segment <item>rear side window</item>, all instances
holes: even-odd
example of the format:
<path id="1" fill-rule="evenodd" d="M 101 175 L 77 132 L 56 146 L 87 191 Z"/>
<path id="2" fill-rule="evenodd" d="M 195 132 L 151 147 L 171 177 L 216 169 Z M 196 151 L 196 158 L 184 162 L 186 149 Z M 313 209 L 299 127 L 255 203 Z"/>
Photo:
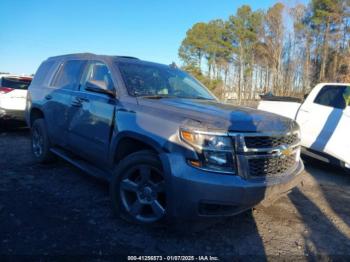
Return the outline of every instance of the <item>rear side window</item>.
<path id="1" fill-rule="evenodd" d="M 319 93 L 315 99 L 314 102 L 315 103 L 326 106 L 341 109 L 345 109 L 347 105 L 346 96 L 347 86 L 324 86 Z"/>
<path id="2" fill-rule="evenodd" d="M 85 61 L 79 60 L 71 60 L 63 63 L 59 65 L 59 67 L 51 83 L 51 86 L 56 87 L 69 89 L 73 89 L 76 84 L 80 81 L 81 73 L 85 63 Z"/>
<path id="3" fill-rule="evenodd" d="M 48 76 L 49 73 L 52 68 L 52 67 L 55 63 L 55 61 L 46 61 L 42 63 L 36 73 L 32 82 L 32 86 L 41 85 L 42 85 L 46 82 L 44 81 L 47 80 Z"/>
<path id="4" fill-rule="evenodd" d="M 1 81 L 1 87 L 5 87 L 15 89 L 27 90 L 31 82 L 31 78 L 26 78 L 22 77 L 16 78 L 18 77 L 3 77 Z"/>

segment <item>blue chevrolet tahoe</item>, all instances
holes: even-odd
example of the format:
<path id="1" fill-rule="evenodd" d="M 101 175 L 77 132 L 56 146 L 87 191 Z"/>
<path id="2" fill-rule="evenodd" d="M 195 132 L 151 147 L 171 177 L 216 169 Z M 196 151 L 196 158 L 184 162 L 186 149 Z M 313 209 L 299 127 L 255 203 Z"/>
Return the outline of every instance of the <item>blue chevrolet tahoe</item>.
<path id="1" fill-rule="evenodd" d="M 300 132 L 296 122 L 273 114 L 244 107 L 238 107 L 219 102 L 215 96 L 197 80 L 174 66 L 161 65 L 131 57 L 84 54 L 72 54 L 49 58 L 41 64 L 29 88 L 26 109 L 26 121 L 31 129 L 32 139 L 31 147 L 34 158 L 39 162 L 47 162 L 58 156 L 94 176 L 107 180 L 110 184 L 110 194 L 113 209 L 126 220 L 141 224 L 151 224 L 176 219 L 196 219 L 211 217 L 231 216 L 249 209 L 260 203 L 271 203 L 300 183 L 302 178 L 303 164 L 300 158 Z"/>

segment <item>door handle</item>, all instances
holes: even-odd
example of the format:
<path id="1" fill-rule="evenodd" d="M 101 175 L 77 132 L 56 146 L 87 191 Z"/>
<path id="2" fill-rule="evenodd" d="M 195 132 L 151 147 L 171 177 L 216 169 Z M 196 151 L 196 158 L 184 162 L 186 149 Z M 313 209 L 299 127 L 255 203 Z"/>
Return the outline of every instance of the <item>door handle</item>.
<path id="1" fill-rule="evenodd" d="M 50 95 L 46 95 L 45 98 L 47 100 L 51 100 L 52 98 L 52 96 Z"/>
<path id="2" fill-rule="evenodd" d="M 84 97 L 77 97 L 77 101 L 78 100 L 81 102 L 89 102 L 89 99 Z"/>
<path id="3" fill-rule="evenodd" d="M 75 101 L 72 101 L 71 105 L 75 107 L 81 107 L 82 105 L 83 104 L 79 101 L 77 100 L 73 100 Z"/>
<path id="4" fill-rule="evenodd" d="M 300 109 L 300 111 L 305 113 L 309 113 L 309 111 L 304 109 Z"/>
<path id="5" fill-rule="evenodd" d="M 89 99 L 88 98 L 80 97 L 74 97 L 76 98 L 72 101 L 71 105 L 77 107 L 81 107 L 83 102 L 89 102 Z"/>

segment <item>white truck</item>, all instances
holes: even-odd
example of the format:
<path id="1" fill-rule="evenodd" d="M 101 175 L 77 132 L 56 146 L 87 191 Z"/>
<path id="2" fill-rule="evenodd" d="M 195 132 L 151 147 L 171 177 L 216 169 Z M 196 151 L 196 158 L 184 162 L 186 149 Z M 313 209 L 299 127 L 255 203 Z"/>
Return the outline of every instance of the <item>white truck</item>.
<path id="1" fill-rule="evenodd" d="M 26 106 L 27 89 L 31 82 L 32 77 L 28 76 L 6 75 L 2 75 L 0 78 L 0 120 L 15 120 L 24 121 L 24 114 Z"/>
<path id="2" fill-rule="evenodd" d="M 288 98 L 283 101 L 283 98 L 272 96 L 263 96 L 261 101 L 258 106 L 258 109 L 270 112 L 296 120 L 301 129 L 301 143 L 304 154 L 332 164 L 340 165 L 350 174 L 350 84 L 346 83 L 319 83 L 314 88 L 302 103 Z"/>

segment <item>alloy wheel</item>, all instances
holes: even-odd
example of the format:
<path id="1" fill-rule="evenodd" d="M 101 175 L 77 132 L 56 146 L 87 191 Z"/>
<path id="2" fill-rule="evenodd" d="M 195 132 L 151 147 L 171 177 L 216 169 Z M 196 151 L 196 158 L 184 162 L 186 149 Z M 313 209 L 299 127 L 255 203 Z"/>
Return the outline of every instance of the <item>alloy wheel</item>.
<path id="1" fill-rule="evenodd" d="M 40 157 L 42 155 L 44 147 L 44 141 L 41 133 L 38 128 L 34 128 L 33 130 L 32 137 L 32 144 L 33 152 L 36 157 Z"/>
<path id="2" fill-rule="evenodd" d="M 129 214 L 131 216 L 138 221 L 144 223 L 150 223 L 158 221 L 165 216 L 166 210 L 165 187 L 165 183 L 161 171 L 154 167 L 145 164 L 141 164 L 129 169 L 120 182 L 120 193 L 122 205 Z"/>

